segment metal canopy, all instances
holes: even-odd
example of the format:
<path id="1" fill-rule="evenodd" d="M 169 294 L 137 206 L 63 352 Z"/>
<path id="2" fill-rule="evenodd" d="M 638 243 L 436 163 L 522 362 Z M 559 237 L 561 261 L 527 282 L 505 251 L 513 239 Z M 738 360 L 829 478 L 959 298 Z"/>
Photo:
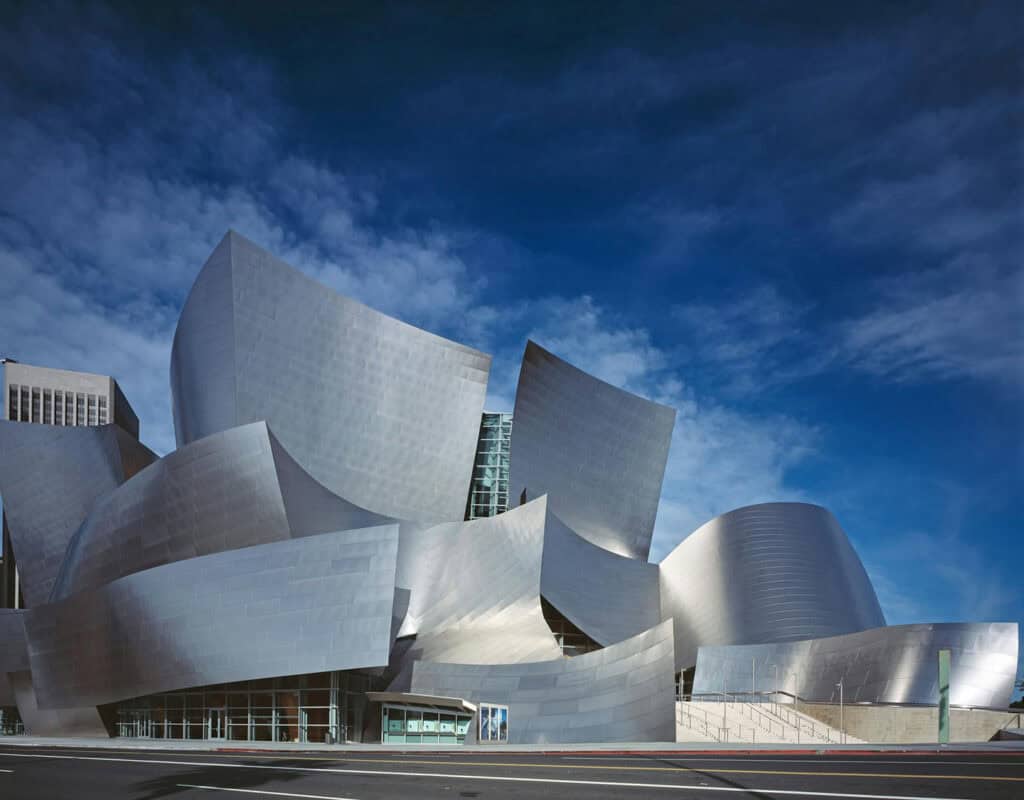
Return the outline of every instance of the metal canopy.
<path id="1" fill-rule="evenodd" d="M 472 714 L 477 711 L 477 706 L 460 698 L 390 691 L 373 691 L 365 693 L 370 702 L 383 702 L 430 706 L 442 708 L 452 708 Z"/>

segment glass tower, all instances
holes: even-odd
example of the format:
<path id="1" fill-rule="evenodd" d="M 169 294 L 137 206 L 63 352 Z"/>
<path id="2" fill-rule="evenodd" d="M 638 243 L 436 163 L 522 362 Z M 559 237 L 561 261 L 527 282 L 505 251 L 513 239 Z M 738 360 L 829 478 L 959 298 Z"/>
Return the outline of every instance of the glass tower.
<path id="1" fill-rule="evenodd" d="M 509 467 L 512 414 L 483 412 L 467 507 L 466 520 L 487 517 L 491 517 L 504 512 L 509 508 L 508 486 L 509 482 Z"/>

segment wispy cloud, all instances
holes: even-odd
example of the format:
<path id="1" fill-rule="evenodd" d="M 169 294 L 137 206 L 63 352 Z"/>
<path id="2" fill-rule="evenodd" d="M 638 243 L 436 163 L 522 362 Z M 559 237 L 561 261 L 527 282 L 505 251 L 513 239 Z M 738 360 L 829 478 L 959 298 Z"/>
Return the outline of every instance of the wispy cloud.
<path id="1" fill-rule="evenodd" d="M 678 409 L 652 547 L 652 560 L 658 560 L 707 519 L 736 507 L 764 501 L 806 499 L 805 494 L 787 482 L 789 470 L 813 457 L 820 442 L 820 432 L 813 426 L 787 415 L 741 412 L 712 397 L 702 397 L 687 384 L 674 356 L 656 343 L 647 329 L 632 324 L 585 296 L 576 299 L 548 298 L 510 311 L 514 326 L 552 351 L 602 380 Z M 495 366 L 500 374 L 515 375 L 520 349 L 496 358 Z M 507 388 L 501 395 L 511 401 Z"/>
<path id="2" fill-rule="evenodd" d="M 5 55 L 20 64 L 35 63 L 54 97 L 76 96 L 67 104 L 39 99 L 49 95 L 9 83 L 0 86 L 4 108 L 13 109 L 2 124 L 7 156 L 0 164 L 0 181 L 7 187 L 0 202 L 5 221 L 0 231 L 6 313 L 0 317 L 0 336 L 6 355 L 47 365 L 109 372 L 119 379 L 139 412 L 145 438 L 158 452 L 172 449 L 168 383 L 169 345 L 178 308 L 202 263 L 228 228 L 234 228 L 336 289 L 417 324 L 437 328 L 468 310 L 480 281 L 471 277 L 453 242 L 460 234 L 404 227 L 380 213 L 373 192 L 329 165 L 289 154 L 281 136 L 289 121 L 261 64 L 229 58 L 202 67 L 185 57 L 145 69 L 130 37 L 114 37 L 118 20 L 103 16 L 79 19 L 91 46 L 82 50 L 76 70 L 60 70 L 46 59 L 66 64 L 63 44 L 31 15 L 23 20 L 23 31 L 4 33 Z M 111 125 L 120 115 L 133 120 L 130 126 Z M 130 91 L 108 92 L 112 83 L 130 87 Z"/>

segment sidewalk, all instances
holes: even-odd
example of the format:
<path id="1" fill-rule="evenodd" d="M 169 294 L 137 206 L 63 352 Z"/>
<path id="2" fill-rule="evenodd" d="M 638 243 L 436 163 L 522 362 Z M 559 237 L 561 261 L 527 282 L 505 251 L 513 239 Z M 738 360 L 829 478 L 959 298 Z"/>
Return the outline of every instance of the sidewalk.
<path id="1" fill-rule="evenodd" d="M 361 753 L 433 755 L 486 754 L 496 756 L 512 754 L 537 754 L 610 756 L 683 755 L 697 754 L 716 755 L 741 754 L 761 755 L 776 754 L 845 754 L 849 755 L 954 753 L 1024 753 L 1024 740 L 948 744 L 864 744 L 803 746 L 788 744 L 684 743 L 621 743 L 514 745 L 419 745 L 347 744 L 328 745 L 316 743 L 143 739 L 119 738 L 56 738 L 21 735 L 17 736 L 0 736 L 0 747 L 45 747 L 92 748 L 100 750 L 169 751 L 216 753 L 302 753 L 338 756 L 347 753 Z"/>

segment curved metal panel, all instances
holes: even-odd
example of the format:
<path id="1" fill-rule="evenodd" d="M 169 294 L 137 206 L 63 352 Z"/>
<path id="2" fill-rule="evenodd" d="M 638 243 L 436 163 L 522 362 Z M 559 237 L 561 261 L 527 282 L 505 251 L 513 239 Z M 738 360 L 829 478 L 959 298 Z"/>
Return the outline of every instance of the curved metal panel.
<path id="1" fill-rule="evenodd" d="M 760 676 L 757 691 L 780 689 L 812 702 L 839 702 L 837 684 L 842 680 L 844 701 L 852 703 L 912 703 L 938 705 L 937 650 L 951 650 L 950 702 L 954 705 L 1006 708 L 1013 693 L 1018 657 L 1018 623 L 936 623 L 883 627 L 840 636 L 791 642 L 741 646 L 701 647 L 698 653 L 693 693 L 740 692 L 751 690 L 752 668 Z"/>
<path id="2" fill-rule="evenodd" d="M 85 589 L 93 588 L 136 572 L 185 559 L 302 536 L 389 524 L 394 520 L 365 511 L 326 490 L 291 459 L 262 421 L 213 435 L 180 448 L 98 500 L 91 513 L 72 538 L 51 599 L 58 600 Z"/>
<path id="3" fill-rule="evenodd" d="M 98 497 L 116 488 L 123 480 L 124 474 L 115 426 L 68 427 L 0 421 L 0 489 L 26 605 L 31 607 L 47 601 L 56 580 L 70 540 Z"/>
<path id="4" fill-rule="evenodd" d="M 129 479 L 158 459 L 157 455 L 133 436 L 128 433 L 118 425 L 114 425 L 113 430 L 120 454 L 124 481 Z"/>
<path id="5" fill-rule="evenodd" d="M 327 289 L 237 234 L 229 233 L 200 273 L 177 326 L 172 354 L 172 387 L 180 444 L 241 424 L 265 419 L 292 457 L 327 489 L 370 511 L 397 518 L 437 522 L 463 519 L 491 357 L 408 325 Z"/>
<path id="6" fill-rule="evenodd" d="M 398 571 L 399 587 L 410 590 L 409 608 L 399 636 L 416 635 L 416 640 L 402 656 L 404 666 L 418 658 L 469 663 L 517 662 L 559 657 L 560 650 L 543 616 L 540 603 L 541 572 L 547 505 L 543 497 L 498 516 L 404 532 Z"/>
<path id="7" fill-rule="evenodd" d="M 530 341 L 526 346 L 517 387 L 511 447 L 509 498 L 519 498 L 524 490 L 529 499 L 548 493 L 552 511 L 580 536 L 619 555 L 647 560 L 675 418 L 675 410 L 626 392 L 581 371 Z"/>
<path id="8" fill-rule="evenodd" d="M 289 528 L 265 423 L 257 423 L 223 432 L 174 451 L 100 499 L 73 538 L 53 592 L 54 601 L 81 590 L 97 587 L 124 576 L 170 562 L 290 538 Z"/>
<path id="9" fill-rule="evenodd" d="M 0 609 L 0 673 L 15 672 L 29 669 L 29 665 L 24 628 L 24 610 Z"/>
<path id="10" fill-rule="evenodd" d="M 643 633 L 601 650 L 580 656 L 535 663 L 474 665 L 417 661 L 412 668 L 411 692 L 422 694 L 461 698 L 473 703 L 488 702 L 508 705 L 509 743 L 521 744 L 627 741 L 675 742 L 673 631 L 668 620 Z"/>
<path id="11" fill-rule="evenodd" d="M 398 529 L 393 525 L 288 540 L 185 560 L 137 573 L 26 612 L 25 627 L 34 687 L 41 708 L 59 708 L 95 705 L 187 687 L 320 671 L 384 667 L 390 650 Z"/>
<path id="12" fill-rule="evenodd" d="M 73 707 L 62 709 L 41 709 L 38 705 L 31 674 L 28 670 L 9 674 L 9 681 L 26 733 L 30 735 L 91 737 L 108 738 L 109 734 L 96 707 Z"/>
<path id="13" fill-rule="evenodd" d="M 231 259 L 231 246 L 235 236 L 229 232 L 216 247 L 199 273 L 181 310 L 173 339 L 170 374 L 174 428 L 178 447 L 235 425 L 236 414 L 235 345 Z"/>
<path id="14" fill-rule="evenodd" d="M 703 646 L 791 641 L 837 635 L 885 625 L 884 618 L 872 585 L 856 553 L 833 515 L 820 506 L 798 503 L 768 503 L 733 510 L 704 524 L 682 542 L 660 564 L 662 617 L 674 619 L 677 666 L 680 670 L 696 664 L 697 648 Z"/>
<path id="15" fill-rule="evenodd" d="M 269 442 L 281 495 L 292 538 L 296 538 L 328 532 L 385 525 L 398 521 L 391 518 L 370 512 L 329 491 L 300 466 L 283 447 L 272 432 L 268 429 Z"/>
<path id="16" fill-rule="evenodd" d="M 589 542 L 570 529 L 549 511 L 546 519 L 540 593 L 575 625 L 600 644 L 607 646 L 633 636 L 658 624 L 660 620 L 659 567 L 644 561 L 621 557 Z"/>

